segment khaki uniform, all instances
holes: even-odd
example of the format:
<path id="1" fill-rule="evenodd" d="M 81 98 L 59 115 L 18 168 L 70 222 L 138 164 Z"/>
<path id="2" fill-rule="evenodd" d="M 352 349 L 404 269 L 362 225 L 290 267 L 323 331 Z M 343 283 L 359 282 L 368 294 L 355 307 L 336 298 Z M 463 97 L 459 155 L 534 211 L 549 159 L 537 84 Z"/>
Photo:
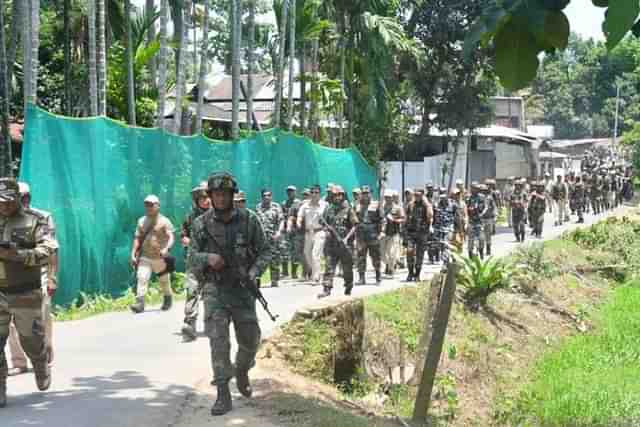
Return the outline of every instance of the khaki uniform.
<path id="1" fill-rule="evenodd" d="M 298 213 L 298 220 L 303 223 L 305 229 L 304 250 L 305 259 L 307 264 L 311 269 L 312 280 L 318 283 L 321 281 L 321 260 L 324 253 L 324 248 L 326 236 L 320 220 L 327 206 L 326 201 L 320 200 L 317 205 L 310 202 L 304 202 Z"/>
<path id="2" fill-rule="evenodd" d="M 152 227 L 143 244 L 141 250 L 141 255 L 137 270 L 137 297 L 145 297 L 148 283 L 153 273 L 157 274 L 160 286 L 162 291 L 165 296 L 171 296 L 170 274 L 160 274 L 166 271 L 167 266 L 161 255 L 161 250 L 166 247 L 174 228 L 169 219 L 159 213 L 155 220 L 145 216 L 139 219 L 135 234 L 135 239 L 141 239 L 150 227 Z"/>

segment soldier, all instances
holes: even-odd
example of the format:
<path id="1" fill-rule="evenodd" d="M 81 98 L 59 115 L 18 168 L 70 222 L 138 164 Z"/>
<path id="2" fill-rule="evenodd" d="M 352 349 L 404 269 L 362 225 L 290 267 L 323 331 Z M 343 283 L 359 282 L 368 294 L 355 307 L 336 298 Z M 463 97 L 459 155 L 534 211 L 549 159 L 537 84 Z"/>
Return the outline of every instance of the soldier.
<path id="1" fill-rule="evenodd" d="M 466 205 L 458 188 L 455 188 L 451 194 L 451 203 L 455 204 L 458 215 L 454 228 L 454 231 L 452 239 L 452 245 L 455 247 L 457 252 L 461 252 L 464 244 L 465 237 L 466 221 L 467 216 L 466 209 Z"/>
<path id="2" fill-rule="evenodd" d="M 393 192 L 390 190 L 385 190 L 383 210 L 383 214 L 386 220 L 381 245 L 383 260 L 385 267 L 385 275 L 392 276 L 395 274 L 396 264 L 399 258 L 400 234 L 401 226 L 404 221 L 404 215 L 400 206 L 393 201 Z"/>
<path id="3" fill-rule="evenodd" d="M 291 279 L 298 279 L 298 270 L 300 265 L 303 265 L 303 271 L 304 269 L 304 229 L 297 227 L 297 219 L 299 211 L 303 202 L 295 197 L 295 187 L 291 186 L 288 190 L 288 192 L 293 192 L 293 200 L 290 204 L 285 202 L 285 210 L 288 209 L 287 216 L 287 221 L 286 228 L 289 252 L 289 258 L 291 262 Z"/>
<path id="4" fill-rule="evenodd" d="M 506 212 L 508 227 L 510 228 L 512 227 L 511 208 L 510 200 L 512 193 L 513 195 L 515 177 L 509 176 L 507 180 L 504 190 L 504 196 Z"/>
<path id="5" fill-rule="evenodd" d="M 592 178 L 591 193 L 591 203 L 593 210 L 593 215 L 599 215 L 601 212 L 601 203 L 600 205 L 601 198 L 602 184 L 599 176 L 594 174 Z"/>
<path id="6" fill-rule="evenodd" d="M 186 342 L 196 340 L 196 325 L 198 314 L 200 295 L 201 289 L 194 274 L 187 269 L 186 276 L 186 289 L 187 295 L 184 312 L 185 316 L 182 328 L 182 334 Z M 207 193 L 207 184 L 204 182 L 193 188 L 191 193 L 192 199 L 192 210 L 183 223 L 181 229 L 181 243 L 187 255 L 189 245 L 193 222 L 197 218 L 209 210 L 211 206 L 211 202 Z"/>
<path id="7" fill-rule="evenodd" d="M 297 188 L 292 185 L 287 188 L 287 200 L 282 204 L 284 223 L 284 234 L 281 239 L 282 245 L 281 249 L 282 259 L 282 277 L 288 277 L 289 275 L 288 267 L 290 261 L 292 264 L 291 269 L 293 270 L 294 259 L 292 257 L 292 233 L 289 233 L 289 218 L 293 204 L 301 204 L 300 200 L 296 196 Z M 297 279 L 297 273 L 294 275 L 292 270 L 291 275 L 291 279 Z"/>
<path id="8" fill-rule="evenodd" d="M 616 197 L 618 190 L 617 180 L 615 174 L 614 170 L 609 170 L 609 185 L 608 200 L 609 208 L 612 210 L 616 208 Z"/>
<path id="9" fill-rule="evenodd" d="M 174 243 L 174 228 L 170 220 L 160 213 L 160 202 L 157 196 L 149 195 L 144 199 L 145 215 L 139 219 L 133 241 L 131 255 L 131 265 L 137 269 L 137 295 L 136 302 L 129 308 L 135 313 L 143 313 L 145 306 L 144 298 L 147 291 L 147 286 L 152 274 L 155 273 L 158 277 L 159 283 L 164 296 L 161 310 L 166 311 L 172 307 L 172 294 L 170 280 L 170 267 L 168 255 Z"/>
<path id="10" fill-rule="evenodd" d="M 481 189 L 480 184 L 474 181 L 471 186 L 471 195 L 467 198 L 466 203 L 469 218 L 468 239 L 468 254 L 470 258 L 476 255 L 475 249 L 478 248 L 478 253 L 481 259 L 484 258 L 484 238 L 482 218 L 486 210 L 486 202 L 484 196 L 480 193 Z"/>
<path id="11" fill-rule="evenodd" d="M 376 278 L 376 285 L 381 285 L 381 261 L 380 240 L 382 231 L 385 226 L 385 221 L 381 210 L 380 203 L 371 200 L 370 189 L 367 185 L 361 188 L 361 193 L 358 205 L 355 209 L 359 225 L 356 229 L 357 252 L 358 260 L 357 265 L 359 276 L 359 285 L 366 285 L 365 276 L 367 260 L 367 253 L 371 258 L 374 267 Z"/>
<path id="12" fill-rule="evenodd" d="M 530 220 L 530 224 L 534 235 L 539 238 L 541 238 L 543 229 L 544 217 L 546 210 L 546 201 L 544 188 L 545 186 L 544 182 L 540 181 L 535 186 L 528 203 L 528 212 Z"/>
<path id="13" fill-rule="evenodd" d="M 435 198 L 434 189 L 434 185 L 430 182 L 428 183 L 427 183 L 425 187 L 426 191 L 425 190 L 425 195 L 427 199 L 432 206 L 434 205 L 434 196 Z"/>
<path id="14" fill-rule="evenodd" d="M 14 179 L 2 178 L 0 182 L 0 227 L 7 244 L 0 249 L 0 261 L 4 273 L 0 279 L 0 345 L 0 407 L 6 407 L 6 384 L 8 367 L 4 349 L 9 336 L 9 326 L 12 319 L 18 332 L 22 346 L 33 365 L 38 389 L 44 391 L 50 387 L 51 375 L 48 362 L 47 339 L 45 334 L 44 297 L 42 290 L 42 270 L 50 261 L 58 246 L 49 227 L 49 221 L 44 215 L 31 209 L 22 208 L 19 198 L 19 185 Z"/>
<path id="15" fill-rule="evenodd" d="M 358 187 L 352 189 L 352 193 L 353 205 L 354 207 L 357 206 L 358 202 L 361 192 L 360 188 L 356 188 Z"/>
<path id="16" fill-rule="evenodd" d="M 238 389 L 243 396 L 250 397 L 252 393 L 248 373 L 255 363 L 255 356 L 259 346 L 261 333 L 255 309 L 256 295 L 251 289 L 255 289 L 257 279 L 265 270 L 270 261 L 270 249 L 260 221 L 256 214 L 247 209 L 234 209 L 232 202 L 238 187 L 234 177 L 225 171 L 211 174 L 208 183 L 208 193 L 212 201 L 213 208 L 194 221 L 189 251 L 189 267 L 204 286 L 205 316 L 205 329 L 210 341 L 211 357 L 215 384 L 217 388 L 217 399 L 211 410 L 213 416 L 223 415 L 232 410 L 232 400 L 228 384 L 234 375 Z M 234 371 L 230 359 L 230 335 L 229 326 L 233 320 L 238 344 Z"/>
<path id="17" fill-rule="evenodd" d="M 555 225 L 560 227 L 565 222 L 567 215 L 566 211 L 567 205 L 568 190 L 566 184 L 563 180 L 562 175 L 557 175 L 557 180 L 554 184 L 552 188 L 552 197 L 554 201 L 554 206 L 556 218 Z"/>
<path id="18" fill-rule="evenodd" d="M 327 237 L 325 242 L 326 254 L 326 264 L 323 285 L 323 291 L 317 298 L 324 298 L 330 296 L 333 286 L 333 281 L 335 274 L 336 267 L 340 262 L 344 277 L 345 295 L 350 295 L 353 287 L 353 259 L 345 240 L 352 229 L 357 225 L 358 221 L 354 212 L 350 207 L 348 202 L 344 198 L 344 191 L 340 186 L 335 186 L 332 190 L 333 194 L 331 198 L 332 202 L 325 210 L 322 217 L 326 230 Z"/>
<path id="19" fill-rule="evenodd" d="M 553 212 L 553 205 L 552 191 L 554 183 L 550 174 L 549 173 L 545 173 L 545 194 L 546 200 L 547 210 L 548 214 Z"/>
<path id="20" fill-rule="evenodd" d="M 493 197 L 496 207 L 496 216 L 501 212 L 504 206 L 503 198 L 501 192 L 497 189 L 497 185 L 495 179 L 487 179 L 486 184 L 489 188 L 489 192 Z M 493 226 L 493 230 L 492 234 L 495 235 L 496 233 L 496 222 L 494 218 Z"/>
<path id="21" fill-rule="evenodd" d="M 573 192 L 571 196 L 574 201 L 576 212 L 578 219 L 577 223 L 584 223 L 584 208 L 585 192 L 584 185 L 582 181 L 580 176 L 575 177 L 575 182 Z"/>
<path id="22" fill-rule="evenodd" d="M 311 199 L 302 204 L 298 214 L 297 223 L 298 229 L 305 230 L 304 247 L 304 253 L 306 262 L 311 271 L 311 280 L 315 283 L 319 284 L 321 275 L 321 260 L 324 250 L 325 234 L 320 219 L 327 205 L 324 200 L 321 200 L 319 185 L 314 185 L 311 191 Z"/>
<path id="23" fill-rule="evenodd" d="M 246 209 L 246 196 L 245 192 L 241 191 L 237 191 L 239 192 L 234 195 L 234 207 L 237 209 Z"/>
<path id="24" fill-rule="evenodd" d="M 439 205 L 433 209 L 433 224 L 434 234 L 438 243 L 438 260 L 442 261 L 444 265 L 447 265 L 449 260 L 449 243 L 454 241 L 454 232 L 459 232 L 462 224 L 462 217 L 457 204 L 448 197 L 446 189 L 444 187 L 440 189 Z"/>
<path id="25" fill-rule="evenodd" d="M 416 281 L 420 281 L 420 275 L 422 267 L 424 254 L 427 242 L 427 236 L 430 230 L 433 219 L 433 208 L 426 198 L 422 189 L 416 189 L 414 195 L 414 200 L 409 204 L 406 214 L 406 229 L 407 235 L 404 244 L 407 249 L 408 273 L 406 282 Z"/>
<path id="26" fill-rule="evenodd" d="M 526 213 L 527 195 L 523 188 L 524 184 L 521 179 L 515 182 L 515 188 L 510 200 L 512 216 L 512 221 L 514 233 L 518 242 L 524 242 L 525 238 L 525 223 Z"/>
<path id="27" fill-rule="evenodd" d="M 284 220 L 281 207 L 276 203 L 272 201 L 272 192 L 266 188 L 261 191 L 262 202 L 256 206 L 256 213 L 261 221 L 264 229 L 265 235 L 271 251 L 271 260 L 270 264 L 271 282 L 271 287 L 278 287 L 280 276 L 281 252 L 281 239 L 284 228 Z"/>
<path id="28" fill-rule="evenodd" d="M 44 308 L 45 334 L 47 345 L 47 359 L 50 366 L 53 362 L 53 342 L 52 340 L 53 318 L 51 311 L 51 301 L 57 289 L 57 276 L 58 266 L 57 249 L 52 255 L 47 265 L 42 268 L 42 284 L 44 299 Z M 12 367 L 7 374 L 10 376 L 19 375 L 28 371 L 28 358 L 24 351 L 20 342 L 18 332 L 13 321 L 10 323 L 10 333 L 8 341 L 11 355 Z M 55 224 L 51 213 L 30 207 L 31 195 L 29 184 L 19 182 L 20 201 L 23 209 L 30 209 L 44 216 L 47 220 L 49 230 L 52 238 L 56 240 L 55 231 Z"/>
<path id="29" fill-rule="evenodd" d="M 491 256 L 492 241 L 492 237 L 494 233 L 497 211 L 497 204 L 492 192 L 487 184 L 480 185 L 480 188 L 485 200 L 485 209 L 481 215 L 483 227 L 484 242 L 487 256 Z"/>

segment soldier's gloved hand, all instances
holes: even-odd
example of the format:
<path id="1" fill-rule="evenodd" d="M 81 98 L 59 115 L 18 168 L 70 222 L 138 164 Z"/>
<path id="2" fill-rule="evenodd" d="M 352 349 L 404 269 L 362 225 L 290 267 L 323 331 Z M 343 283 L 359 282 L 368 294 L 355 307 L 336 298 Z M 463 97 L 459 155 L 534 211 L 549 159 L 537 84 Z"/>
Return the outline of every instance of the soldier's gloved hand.
<path id="1" fill-rule="evenodd" d="M 207 261 L 210 268 L 214 271 L 219 271 L 223 270 L 225 263 L 224 264 L 224 259 L 218 254 L 209 254 L 207 258 Z"/>

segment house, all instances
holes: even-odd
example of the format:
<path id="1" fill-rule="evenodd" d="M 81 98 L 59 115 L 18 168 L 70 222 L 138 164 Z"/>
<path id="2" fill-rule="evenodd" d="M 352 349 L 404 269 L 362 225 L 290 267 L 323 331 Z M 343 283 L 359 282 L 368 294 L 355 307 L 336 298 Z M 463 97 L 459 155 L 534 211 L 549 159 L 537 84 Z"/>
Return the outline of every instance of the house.
<path id="1" fill-rule="evenodd" d="M 542 148 L 547 151 L 553 151 L 553 152 L 565 154 L 571 157 L 578 158 L 578 157 L 582 158 L 587 151 L 591 151 L 597 148 L 613 148 L 613 138 L 587 138 L 585 139 L 558 139 L 547 141 L 543 144 Z"/>

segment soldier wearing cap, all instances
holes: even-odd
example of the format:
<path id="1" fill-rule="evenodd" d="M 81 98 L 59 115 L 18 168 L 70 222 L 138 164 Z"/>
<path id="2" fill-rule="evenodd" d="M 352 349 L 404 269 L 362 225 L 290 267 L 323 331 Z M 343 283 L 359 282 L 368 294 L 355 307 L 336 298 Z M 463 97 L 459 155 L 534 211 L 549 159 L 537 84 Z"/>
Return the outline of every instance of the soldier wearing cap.
<path id="1" fill-rule="evenodd" d="M 545 186 L 545 194 L 547 210 L 548 214 L 553 212 L 553 204 L 552 191 L 554 183 L 550 174 L 546 172 L 544 176 L 545 178 L 544 182 Z"/>
<path id="2" fill-rule="evenodd" d="M 485 214 L 487 207 L 486 201 L 484 196 L 481 192 L 481 185 L 477 182 L 473 182 L 471 185 L 471 195 L 467 198 L 466 203 L 468 214 L 468 219 L 469 223 L 468 228 L 468 251 L 469 257 L 471 257 L 479 255 L 481 259 L 484 258 L 485 235 L 483 231 L 483 224 L 482 220 Z M 476 255 L 476 248 L 477 247 L 478 252 Z"/>
<path id="3" fill-rule="evenodd" d="M 244 191 L 238 191 L 234 196 L 234 207 L 237 209 L 246 209 L 246 195 Z"/>
<path id="4" fill-rule="evenodd" d="M 584 223 L 584 211 L 585 191 L 584 184 L 580 176 L 576 176 L 574 186 L 571 196 L 574 201 L 575 209 L 578 219 L 577 223 Z"/>
<path id="5" fill-rule="evenodd" d="M 556 218 L 555 225 L 559 226 L 563 224 L 568 216 L 566 210 L 567 206 L 568 188 L 566 182 L 563 182 L 562 175 L 557 175 L 557 180 L 552 187 L 552 198 L 554 202 L 554 207 Z"/>
<path id="6" fill-rule="evenodd" d="M 293 193 L 293 201 L 289 204 L 289 199 L 285 202 L 284 207 L 287 212 L 287 223 L 286 228 L 289 252 L 288 253 L 291 264 L 291 279 L 298 279 L 298 269 L 303 265 L 303 270 L 308 270 L 304 268 L 305 263 L 304 258 L 304 229 L 297 226 L 297 220 L 299 212 L 303 202 L 295 197 L 296 188 L 292 186 L 288 187 L 288 197 Z M 309 190 L 305 190 L 306 192 L 305 197 L 311 196 Z"/>
<path id="7" fill-rule="evenodd" d="M 289 219 L 291 208 L 295 203 L 300 203 L 300 200 L 296 198 L 297 189 L 295 186 L 291 185 L 286 188 L 287 198 L 281 205 L 283 210 L 284 226 L 284 234 L 281 240 L 281 257 L 282 265 L 281 274 L 283 278 L 289 276 L 289 262 L 294 263 L 292 255 L 292 247 L 291 234 L 288 229 L 289 225 Z M 291 272 L 292 279 L 297 279 L 297 270 L 295 274 Z"/>
<path id="8" fill-rule="evenodd" d="M 381 249 L 383 261 L 385 265 L 385 274 L 392 277 L 395 273 L 396 267 L 399 257 L 399 252 L 401 227 L 404 222 L 404 213 L 400 205 L 395 203 L 393 198 L 394 194 L 392 190 L 385 190 L 384 195 L 383 214 L 386 220 L 385 227 L 381 241 Z"/>
<path id="9" fill-rule="evenodd" d="M 47 341 L 47 351 L 49 364 L 53 364 L 53 342 L 52 338 L 53 318 L 51 311 L 51 300 L 57 289 L 57 281 L 58 261 L 57 252 L 57 248 L 52 255 L 50 261 L 42 269 L 42 284 L 44 299 L 44 305 L 45 333 Z M 23 349 L 19 339 L 19 335 L 15 326 L 14 321 L 10 325 L 9 348 L 11 355 L 11 362 L 12 367 L 9 371 L 9 376 L 18 375 L 28 371 L 28 358 Z M 30 206 L 31 194 L 29 185 L 23 182 L 18 182 L 19 187 L 20 199 L 23 209 L 30 209 L 42 215 L 47 219 L 48 225 L 52 238 L 55 239 L 55 224 L 51 213 Z"/>
<path id="10" fill-rule="evenodd" d="M 189 251 L 188 266 L 202 284 L 205 304 L 205 330 L 210 340 L 211 358 L 215 384 L 217 388 L 217 399 L 211 410 L 211 415 L 220 416 L 232 411 L 232 400 L 228 383 L 235 376 L 238 390 L 244 397 L 250 397 L 252 393 L 248 372 L 255 364 L 255 356 L 259 347 L 261 333 L 255 308 L 256 296 L 250 289 L 256 285 L 256 280 L 265 270 L 270 260 L 270 251 L 261 222 L 255 213 L 248 209 L 233 208 L 233 195 L 239 190 L 235 178 L 227 172 L 214 172 L 208 180 L 208 193 L 212 201 L 212 208 L 194 221 Z M 234 325 L 238 347 L 235 364 L 231 365 L 230 352 L 231 347 L 229 327 L 232 321 Z"/>
<path id="11" fill-rule="evenodd" d="M 513 193 L 515 188 L 514 184 L 515 178 L 514 176 L 509 176 L 506 184 L 503 191 L 503 194 L 505 202 L 506 214 L 508 223 L 508 227 L 511 228 L 512 226 L 511 209 L 510 198 Z"/>
<path id="12" fill-rule="evenodd" d="M 515 188 L 510 200 L 512 217 L 513 230 L 518 242 L 523 242 L 525 239 L 525 227 L 527 207 L 527 201 L 528 197 L 526 192 L 524 190 L 524 184 L 522 180 L 515 180 Z"/>
<path id="13" fill-rule="evenodd" d="M 48 362 L 47 339 L 45 334 L 44 303 L 44 294 L 42 290 L 42 268 L 48 264 L 58 247 L 49 225 L 49 220 L 40 213 L 22 206 L 19 199 L 19 185 L 14 179 L 4 178 L 0 180 L 0 231 L 6 244 L 0 250 L 0 298 L 3 302 L 0 306 L 0 407 L 6 406 L 6 387 L 8 367 L 4 349 L 9 336 L 9 325 L 13 319 L 23 348 L 33 365 L 38 389 L 44 391 L 50 387 L 51 375 Z"/>
<path id="14" fill-rule="evenodd" d="M 491 256 L 492 241 L 492 237 L 495 233 L 496 223 L 496 219 L 499 207 L 497 206 L 499 205 L 494 192 L 492 190 L 490 185 L 495 185 L 495 180 L 486 179 L 487 184 L 482 185 L 482 191 L 485 197 L 486 207 L 485 213 L 484 213 L 482 218 L 483 224 L 483 229 L 486 252 L 487 256 Z"/>
<path id="15" fill-rule="evenodd" d="M 407 208 L 406 217 L 406 236 L 404 242 L 407 252 L 408 275 L 406 281 L 421 281 L 420 277 L 423 261 L 425 251 L 427 247 L 427 240 L 433 220 L 433 207 L 424 195 L 424 191 L 420 188 L 416 188 L 414 194 L 414 198 Z"/>
<path id="16" fill-rule="evenodd" d="M 198 314 L 201 289 L 199 284 L 195 276 L 191 271 L 186 270 L 186 300 L 184 312 L 185 315 L 182 328 L 182 334 L 185 341 L 192 341 L 196 339 L 196 325 Z M 202 182 L 191 190 L 192 205 L 192 209 L 183 222 L 181 228 L 181 243 L 188 257 L 187 251 L 189 246 L 192 227 L 194 220 L 209 210 L 211 206 L 211 202 L 207 193 L 207 186 L 206 182 Z"/>
<path id="17" fill-rule="evenodd" d="M 257 206 L 255 211 L 259 218 L 262 222 L 264 231 L 271 251 L 271 260 L 270 264 L 271 282 L 271 287 L 278 287 L 279 284 L 281 260 L 282 256 L 281 252 L 282 248 L 281 241 L 284 231 L 284 218 L 282 208 L 276 203 L 272 201 L 272 192 L 268 189 L 263 189 L 261 193 L 262 200 Z"/>
<path id="18" fill-rule="evenodd" d="M 385 220 L 381 208 L 380 203 L 372 200 L 369 186 L 362 186 L 359 202 L 356 206 L 355 210 L 359 225 L 356 230 L 357 248 L 357 265 L 359 276 L 359 285 L 363 285 L 366 283 L 365 276 L 367 260 L 367 253 L 370 256 L 375 270 L 376 280 L 377 285 L 381 285 L 381 255 L 380 240 L 382 232 L 385 227 Z"/>
<path id="19" fill-rule="evenodd" d="M 324 227 L 321 223 L 321 218 L 327 206 L 326 202 L 320 198 L 320 185 L 313 185 L 311 192 L 311 199 L 302 204 L 298 214 L 297 225 L 300 230 L 304 230 L 305 234 L 304 241 L 304 253 L 305 261 L 310 271 L 310 278 L 316 284 L 321 284 L 321 262 L 324 251 L 325 237 Z"/>
<path id="20" fill-rule="evenodd" d="M 167 262 L 170 251 L 174 243 L 174 228 L 170 220 L 160 213 L 160 201 L 156 195 L 148 195 L 144 201 L 145 215 L 138 220 L 131 251 L 131 265 L 136 268 L 137 284 L 137 294 L 136 303 L 129 308 L 135 313 L 140 313 L 144 311 L 145 305 L 144 299 L 147 291 L 147 286 L 152 274 L 155 273 L 158 277 L 159 283 L 164 296 L 161 310 L 166 311 L 172 307 L 172 294 L 170 280 L 170 266 Z"/>
<path id="21" fill-rule="evenodd" d="M 528 202 L 528 212 L 533 235 L 541 239 L 543 229 L 545 210 L 546 212 L 546 200 L 544 192 L 545 186 L 544 182 L 540 181 L 535 183 L 534 182 L 533 191 Z"/>

